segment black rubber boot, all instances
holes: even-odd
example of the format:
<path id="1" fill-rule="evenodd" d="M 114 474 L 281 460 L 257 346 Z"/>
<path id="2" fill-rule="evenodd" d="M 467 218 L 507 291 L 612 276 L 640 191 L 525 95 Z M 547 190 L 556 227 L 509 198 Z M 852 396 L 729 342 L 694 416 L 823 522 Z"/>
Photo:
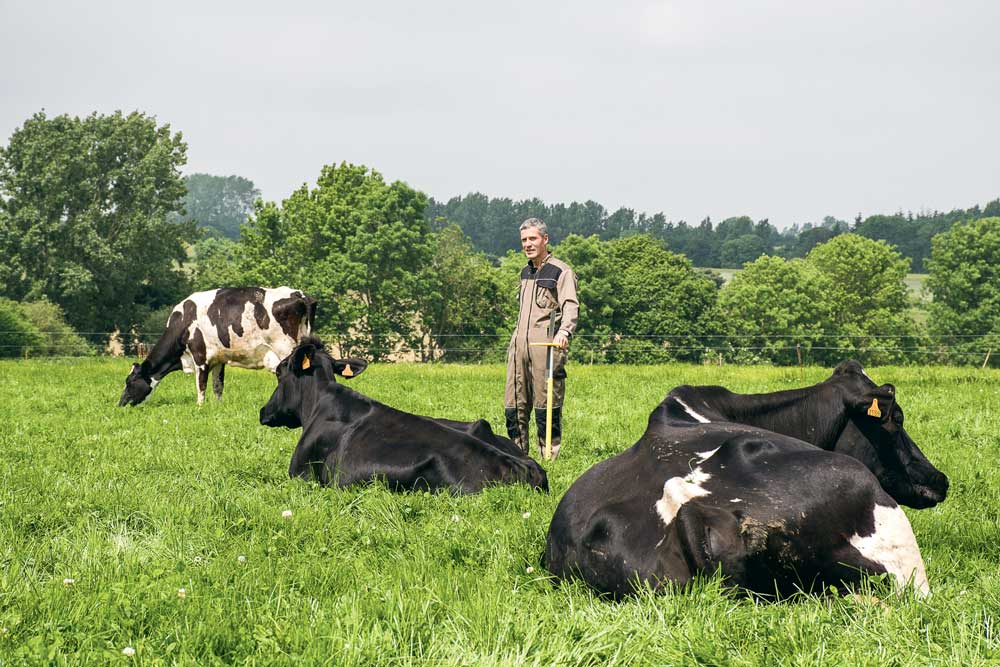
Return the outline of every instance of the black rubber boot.
<path id="1" fill-rule="evenodd" d="M 528 435 L 528 422 L 527 415 L 522 411 L 517 408 L 505 408 L 505 418 L 508 437 L 513 441 L 514 445 L 526 454 L 529 454 Z"/>

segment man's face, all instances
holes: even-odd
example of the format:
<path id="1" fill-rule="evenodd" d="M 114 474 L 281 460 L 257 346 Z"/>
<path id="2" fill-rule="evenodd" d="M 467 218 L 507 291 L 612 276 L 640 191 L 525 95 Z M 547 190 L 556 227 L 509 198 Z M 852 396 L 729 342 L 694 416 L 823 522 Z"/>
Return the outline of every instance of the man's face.
<path id="1" fill-rule="evenodd" d="M 529 227 L 521 230 L 521 241 L 523 252 L 528 260 L 532 261 L 545 256 L 547 243 L 549 238 L 547 234 L 543 235 L 538 228 L 533 227 Z"/>

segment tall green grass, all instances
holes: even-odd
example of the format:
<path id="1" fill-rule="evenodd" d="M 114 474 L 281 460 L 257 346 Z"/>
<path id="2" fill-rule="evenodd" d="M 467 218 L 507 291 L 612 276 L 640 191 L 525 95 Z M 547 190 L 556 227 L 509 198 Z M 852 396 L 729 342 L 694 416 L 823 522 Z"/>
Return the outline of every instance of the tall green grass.
<path id="1" fill-rule="evenodd" d="M 725 591 L 711 578 L 680 592 L 608 603 L 578 583 L 553 586 L 538 564 L 550 518 L 565 489 L 588 467 L 632 444 L 642 434 L 649 413 L 677 383 L 720 384 L 738 391 L 769 391 L 810 384 L 829 375 L 825 369 L 658 366 L 570 366 L 563 457 L 548 466 L 550 496 L 521 487 L 493 488 L 477 496 L 391 494 L 379 485 L 338 491 L 286 478 L 288 460 L 300 432 L 260 427 L 256 415 L 275 385 L 267 373 L 228 370 L 225 402 L 196 407 L 192 376 L 172 374 L 139 409 L 116 408 L 129 362 L 97 360 L 0 362 L 0 665 L 225 665 L 673 665 L 859 665 L 994 664 L 1000 661 L 1000 411 L 998 372 L 934 367 L 868 369 L 878 382 L 895 382 L 911 435 L 952 481 L 950 497 L 939 509 L 908 512 L 924 554 L 933 593 L 926 601 L 874 591 L 881 599 L 808 597 L 767 605 Z M 375 365 L 350 385 L 388 404 L 414 412 L 461 419 L 487 418 L 501 429 L 503 369 L 499 366 Z"/>

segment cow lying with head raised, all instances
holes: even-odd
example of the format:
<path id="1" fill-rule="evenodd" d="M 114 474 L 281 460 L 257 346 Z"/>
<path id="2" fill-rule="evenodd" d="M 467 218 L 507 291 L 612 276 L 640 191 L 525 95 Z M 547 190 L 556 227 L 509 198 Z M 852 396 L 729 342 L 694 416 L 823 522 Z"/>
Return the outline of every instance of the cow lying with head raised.
<path id="1" fill-rule="evenodd" d="M 364 396 L 338 383 L 334 376 L 353 377 L 365 370 L 367 363 L 356 359 L 333 359 L 317 338 L 305 338 L 277 368 L 278 385 L 268 403 L 260 410 L 260 423 L 272 427 L 304 428 L 290 462 L 289 475 L 340 487 L 382 479 L 394 491 L 451 489 L 463 493 L 475 493 L 490 485 L 522 483 L 547 491 L 547 476 L 540 466 L 505 438 L 494 434 L 485 420 L 470 423 L 433 419 L 402 412 Z"/>
<path id="2" fill-rule="evenodd" d="M 245 288 L 226 288 L 194 293 L 175 307 L 169 318 L 165 331 L 143 362 L 134 364 L 125 384 L 118 406 L 136 405 L 144 401 L 165 375 L 177 370 L 195 374 L 199 406 L 204 401 L 209 373 L 215 368 L 213 387 L 216 397 L 221 399 L 224 385 L 224 371 L 227 364 L 250 369 L 266 368 L 273 372 L 281 360 L 290 353 L 300 339 L 310 334 L 316 311 L 316 300 L 288 287 L 270 288 L 249 287 Z"/>
<path id="3" fill-rule="evenodd" d="M 929 591 L 923 562 L 908 520 L 897 502 L 925 508 L 945 499 L 948 479 L 927 461 L 902 427 L 903 416 L 891 385 L 875 386 L 856 362 L 845 362 L 825 382 L 803 389 L 759 395 L 737 395 L 717 387 L 677 387 L 651 414 L 646 432 L 632 448 L 591 468 L 570 487 L 558 506 L 550 526 L 543 562 L 558 577 L 579 577 L 599 591 L 620 597 L 644 586 L 684 585 L 697 575 L 721 572 L 727 583 L 765 596 L 854 585 L 867 575 L 887 573 L 900 585 L 911 583 L 921 594 Z"/>

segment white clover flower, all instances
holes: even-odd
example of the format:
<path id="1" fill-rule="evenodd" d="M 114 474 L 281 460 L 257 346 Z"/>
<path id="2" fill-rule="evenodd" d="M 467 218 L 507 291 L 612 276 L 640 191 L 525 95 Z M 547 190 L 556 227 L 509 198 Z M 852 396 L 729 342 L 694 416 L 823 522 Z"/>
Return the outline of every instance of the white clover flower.
<path id="1" fill-rule="evenodd" d="M 182 599 L 186 598 L 186 589 L 184 588 L 179 588 L 177 592 L 177 594 L 178 598 Z"/>
<path id="2" fill-rule="evenodd" d="M 534 567 L 532 566 L 528 566 L 526 569 L 526 573 L 529 574 L 530 574 L 534 572 Z"/>
<path id="3" fill-rule="evenodd" d="M 199 556 L 195 556 L 193 560 L 194 563 L 198 564 L 202 562 L 202 558 Z"/>
<path id="4" fill-rule="evenodd" d="M 452 521 L 457 523 L 458 522 L 460 521 L 460 517 L 456 514 L 457 515 L 452 515 Z"/>
<path id="5" fill-rule="evenodd" d="M 136 652 L 135 648 L 134 648 L 130 646 L 127 646 L 122 649 L 122 654 L 129 657 L 134 656 Z"/>
<path id="6" fill-rule="evenodd" d="M 528 519 L 531 517 L 531 513 L 529 512 L 524 512 L 522 515 L 523 519 Z"/>
<path id="7" fill-rule="evenodd" d="M 244 563 L 246 562 L 246 558 L 244 555 L 240 555 L 237 557 L 237 561 L 240 563 Z"/>
<path id="8" fill-rule="evenodd" d="M 68 588 L 72 587 L 75 583 L 75 579 L 71 578 L 64 578 L 63 583 L 64 587 Z"/>
<path id="9" fill-rule="evenodd" d="M 287 509 L 283 511 L 281 515 L 284 520 L 289 520 L 292 518 L 293 514 L 292 510 L 288 509 Z"/>

